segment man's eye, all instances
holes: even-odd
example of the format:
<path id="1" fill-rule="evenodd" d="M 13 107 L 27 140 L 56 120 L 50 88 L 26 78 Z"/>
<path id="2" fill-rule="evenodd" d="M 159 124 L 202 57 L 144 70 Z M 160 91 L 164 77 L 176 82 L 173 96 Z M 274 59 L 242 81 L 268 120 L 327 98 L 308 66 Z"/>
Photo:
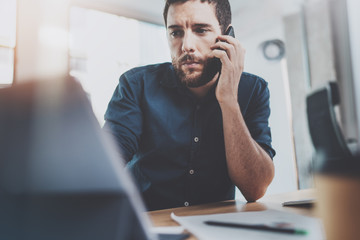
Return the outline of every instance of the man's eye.
<path id="1" fill-rule="evenodd" d="M 208 30 L 203 28 L 199 28 L 195 30 L 196 33 L 203 34 L 207 32 L 208 32 Z"/>
<path id="2" fill-rule="evenodd" d="M 178 30 L 174 30 L 176 31 L 173 31 L 169 34 L 173 37 L 177 37 L 181 36 L 182 32 Z"/>

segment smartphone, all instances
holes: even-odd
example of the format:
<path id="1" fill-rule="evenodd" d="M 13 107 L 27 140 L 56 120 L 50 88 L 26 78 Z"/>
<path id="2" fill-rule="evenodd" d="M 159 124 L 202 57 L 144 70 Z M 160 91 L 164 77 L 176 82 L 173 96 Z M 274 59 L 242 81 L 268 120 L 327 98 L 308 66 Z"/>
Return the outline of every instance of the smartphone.
<path id="1" fill-rule="evenodd" d="M 226 35 L 233 36 L 231 37 L 235 38 L 234 28 L 231 26 L 229 26 L 225 34 Z"/>
<path id="2" fill-rule="evenodd" d="M 221 73 L 221 69 L 222 65 L 220 60 L 219 58 L 215 58 L 208 64 L 210 65 L 208 71 L 209 69 L 208 78 L 211 79 L 219 72 L 220 73 Z M 225 34 L 231 36 L 235 38 L 234 28 L 231 26 L 229 26 Z"/>

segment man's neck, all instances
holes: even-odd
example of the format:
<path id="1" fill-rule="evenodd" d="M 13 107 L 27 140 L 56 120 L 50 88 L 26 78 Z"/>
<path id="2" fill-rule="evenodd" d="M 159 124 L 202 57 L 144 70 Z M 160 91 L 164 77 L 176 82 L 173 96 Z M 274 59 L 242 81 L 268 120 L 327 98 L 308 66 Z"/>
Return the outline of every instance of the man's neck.
<path id="1" fill-rule="evenodd" d="M 216 82 L 218 78 L 219 74 L 218 72 L 211 81 L 204 85 L 200 87 L 194 88 L 188 88 L 196 97 L 201 99 L 201 98 L 205 97 Z"/>

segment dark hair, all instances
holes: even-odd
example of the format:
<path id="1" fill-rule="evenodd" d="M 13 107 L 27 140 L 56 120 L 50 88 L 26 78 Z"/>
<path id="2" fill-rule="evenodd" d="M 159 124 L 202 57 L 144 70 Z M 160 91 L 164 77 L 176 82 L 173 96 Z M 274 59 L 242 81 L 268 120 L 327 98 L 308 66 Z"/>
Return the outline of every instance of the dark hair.
<path id="1" fill-rule="evenodd" d="M 224 34 L 227 28 L 231 22 L 231 10 L 230 5 L 228 0 L 199 0 L 202 2 L 207 2 L 215 5 L 215 13 L 219 23 L 222 33 Z M 188 1 L 190 0 L 166 0 L 164 9 L 163 14 L 165 25 L 167 25 L 167 22 L 168 10 L 171 4 L 173 4 L 179 2 L 183 3 Z"/>

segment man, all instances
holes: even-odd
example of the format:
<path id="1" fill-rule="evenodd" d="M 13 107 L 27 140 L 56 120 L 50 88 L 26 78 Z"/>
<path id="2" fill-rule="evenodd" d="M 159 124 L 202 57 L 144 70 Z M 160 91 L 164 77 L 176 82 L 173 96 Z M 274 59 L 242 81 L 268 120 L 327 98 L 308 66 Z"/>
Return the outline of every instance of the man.
<path id="1" fill-rule="evenodd" d="M 267 83 L 259 77 L 243 72 L 245 51 L 238 40 L 230 36 L 223 35 L 230 25 L 231 21 L 230 5 L 227 0 L 167 0 L 164 11 L 164 17 L 173 64 L 166 63 L 136 68 L 123 74 L 110 102 L 105 117 L 105 128 L 113 134 L 127 161 L 127 166 L 134 176 L 149 210 L 191 205 L 233 199 L 236 185 L 248 201 L 255 201 L 263 196 L 274 175 L 273 157 L 275 153 L 271 146 L 271 138 L 268 118 L 270 113 Z M 217 58 L 222 62 L 221 69 L 212 76 L 208 73 L 213 72 Z"/>

